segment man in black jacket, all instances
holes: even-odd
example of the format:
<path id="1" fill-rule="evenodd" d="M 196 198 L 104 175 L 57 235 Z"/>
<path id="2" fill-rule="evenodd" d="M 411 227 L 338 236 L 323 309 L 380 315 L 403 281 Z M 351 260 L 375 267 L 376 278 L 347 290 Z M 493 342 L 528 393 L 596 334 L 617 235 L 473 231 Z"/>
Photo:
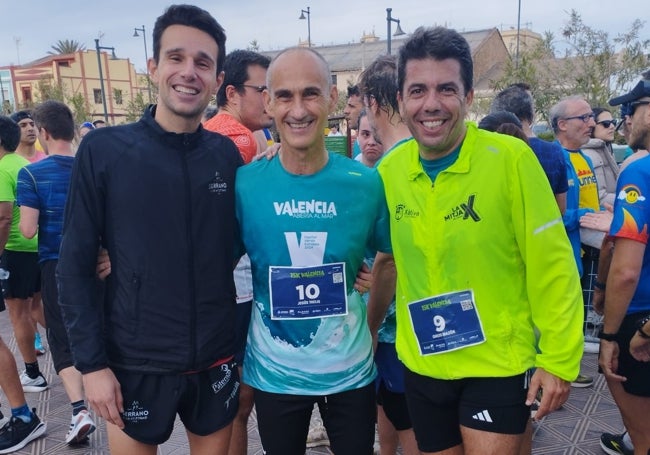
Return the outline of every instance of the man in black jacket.
<path id="1" fill-rule="evenodd" d="M 200 124 L 203 112 L 224 79 L 225 36 L 222 27 L 205 11 L 190 5 L 174 5 L 158 18 L 153 32 L 154 56 L 148 63 L 148 70 L 159 91 L 159 105 L 149 107 L 138 123 L 92 131 L 82 142 L 75 162 L 65 216 L 63 238 L 57 272 L 61 304 L 77 369 L 82 372 L 88 400 L 96 412 L 108 422 L 109 445 L 113 453 L 155 453 L 157 445 L 169 439 L 177 413 L 186 427 L 192 453 L 226 453 L 232 422 L 237 410 L 239 376 L 233 366 L 235 291 L 232 275 L 234 259 L 239 256 L 237 227 L 234 216 L 234 176 L 242 161 L 235 145 L 224 137 L 204 130 Z M 106 283 L 106 294 L 102 303 L 96 299 L 94 270 L 99 245 L 105 246 L 111 259 L 111 272 Z"/>

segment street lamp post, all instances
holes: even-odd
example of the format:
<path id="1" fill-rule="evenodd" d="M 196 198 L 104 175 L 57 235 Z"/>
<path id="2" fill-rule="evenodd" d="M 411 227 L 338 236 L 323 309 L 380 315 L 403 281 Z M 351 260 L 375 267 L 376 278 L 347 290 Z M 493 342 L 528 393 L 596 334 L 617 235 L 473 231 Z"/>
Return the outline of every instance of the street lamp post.
<path id="1" fill-rule="evenodd" d="M 308 47 L 311 48 L 311 43 L 310 22 L 310 7 L 308 6 L 306 10 L 302 9 L 301 10 L 301 14 L 299 18 L 301 20 L 307 19 L 308 27 Z M 305 16 L 306 13 L 306 18 Z"/>
<path id="2" fill-rule="evenodd" d="M 392 8 L 386 8 L 387 14 L 387 54 L 389 55 L 391 54 L 391 23 L 393 22 L 397 23 L 397 27 L 395 32 L 392 36 L 400 36 L 405 34 L 401 28 L 400 24 L 400 20 L 395 18 L 391 17 Z"/>
<path id="3" fill-rule="evenodd" d="M 112 59 L 116 59 L 114 47 L 107 47 L 99 45 L 99 39 L 95 39 L 96 51 L 99 71 L 100 85 L 102 98 L 104 118 L 105 121 L 108 125 L 108 115 L 106 102 L 106 98 L 104 86 L 103 74 L 101 62 L 101 57 L 100 50 L 112 50 Z"/>
<path id="4" fill-rule="evenodd" d="M 142 32 L 143 39 L 144 43 L 145 61 L 145 69 L 147 72 L 148 94 L 149 101 L 150 105 L 152 103 L 152 99 L 151 80 L 148 73 L 148 57 L 146 39 L 146 34 L 145 27 L 143 24 L 141 28 L 135 27 L 133 37 L 139 37 L 138 32 Z"/>

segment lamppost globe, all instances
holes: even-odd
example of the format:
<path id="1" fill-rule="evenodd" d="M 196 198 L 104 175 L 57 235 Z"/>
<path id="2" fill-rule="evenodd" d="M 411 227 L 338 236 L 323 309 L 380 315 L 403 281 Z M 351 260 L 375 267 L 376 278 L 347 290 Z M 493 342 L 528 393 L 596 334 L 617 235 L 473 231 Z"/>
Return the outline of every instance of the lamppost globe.
<path id="1" fill-rule="evenodd" d="M 146 38 L 146 34 L 145 27 L 143 24 L 141 28 L 134 27 L 134 32 L 133 37 L 139 37 L 138 32 L 142 32 L 143 39 L 144 43 L 145 63 L 145 71 L 147 71 L 148 98 L 150 105 L 152 102 L 152 97 L 151 80 L 148 74 L 148 56 Z"/>
<path id="2" fill-rule="evenodd" d="M 310 21 L 310 7 L 308 6 L 306 10 L 302 9 L 301 10 L 301 14 L 298 20 L 302 20 L 307 19 L 308 27 L 308 47 L 311 48 L 311 42 Z M 306 18 L 305 16 L 306 13 Z"/>

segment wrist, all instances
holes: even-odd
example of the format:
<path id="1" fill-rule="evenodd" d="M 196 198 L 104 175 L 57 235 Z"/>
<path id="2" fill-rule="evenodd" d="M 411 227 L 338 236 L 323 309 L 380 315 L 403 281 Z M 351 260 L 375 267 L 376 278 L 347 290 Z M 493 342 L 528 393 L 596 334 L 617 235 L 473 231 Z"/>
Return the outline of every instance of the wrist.
<path id="1" fill-rule="evenodd" d="M 618 334 L 619 333 L 608 333 L 602 330 L 598 333 L 597 337 L 601 340 L 602 340 L 610 342 L 617 342 Z"/>
<path id="2" fill-rule="evenodd" d="M 594 289 L 596 290 L 605 291 L 606 289 L 606 283 L 598 280 L 599 279 L 596 279 L 593 284 Z"/>
<path id="3" fill-rule="evenodd" d="M 650 321 L 650 315 L 647 316 L 638 321 L 637 326 L 637 333 L 638 331 L 640 337 L 646 339 L 650 339 L 650 333 L 646 332 L 644 329 L 645 325 Z"/>

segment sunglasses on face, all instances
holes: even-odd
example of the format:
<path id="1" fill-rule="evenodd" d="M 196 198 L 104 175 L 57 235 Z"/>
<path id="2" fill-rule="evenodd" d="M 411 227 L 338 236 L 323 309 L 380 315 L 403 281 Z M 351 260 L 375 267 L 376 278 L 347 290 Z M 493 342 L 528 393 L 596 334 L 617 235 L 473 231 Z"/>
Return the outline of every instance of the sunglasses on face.
<path id="1" fill-rule="evenodd" d="M 617 121 L 613 119 L 611 120 L 605 120 L 597 122 L 596 123 L 597 125 L 601 125 L 605 128 L 609 128 L 612 126 L 616 127 L 615 126 L 617 125 Z"/>

